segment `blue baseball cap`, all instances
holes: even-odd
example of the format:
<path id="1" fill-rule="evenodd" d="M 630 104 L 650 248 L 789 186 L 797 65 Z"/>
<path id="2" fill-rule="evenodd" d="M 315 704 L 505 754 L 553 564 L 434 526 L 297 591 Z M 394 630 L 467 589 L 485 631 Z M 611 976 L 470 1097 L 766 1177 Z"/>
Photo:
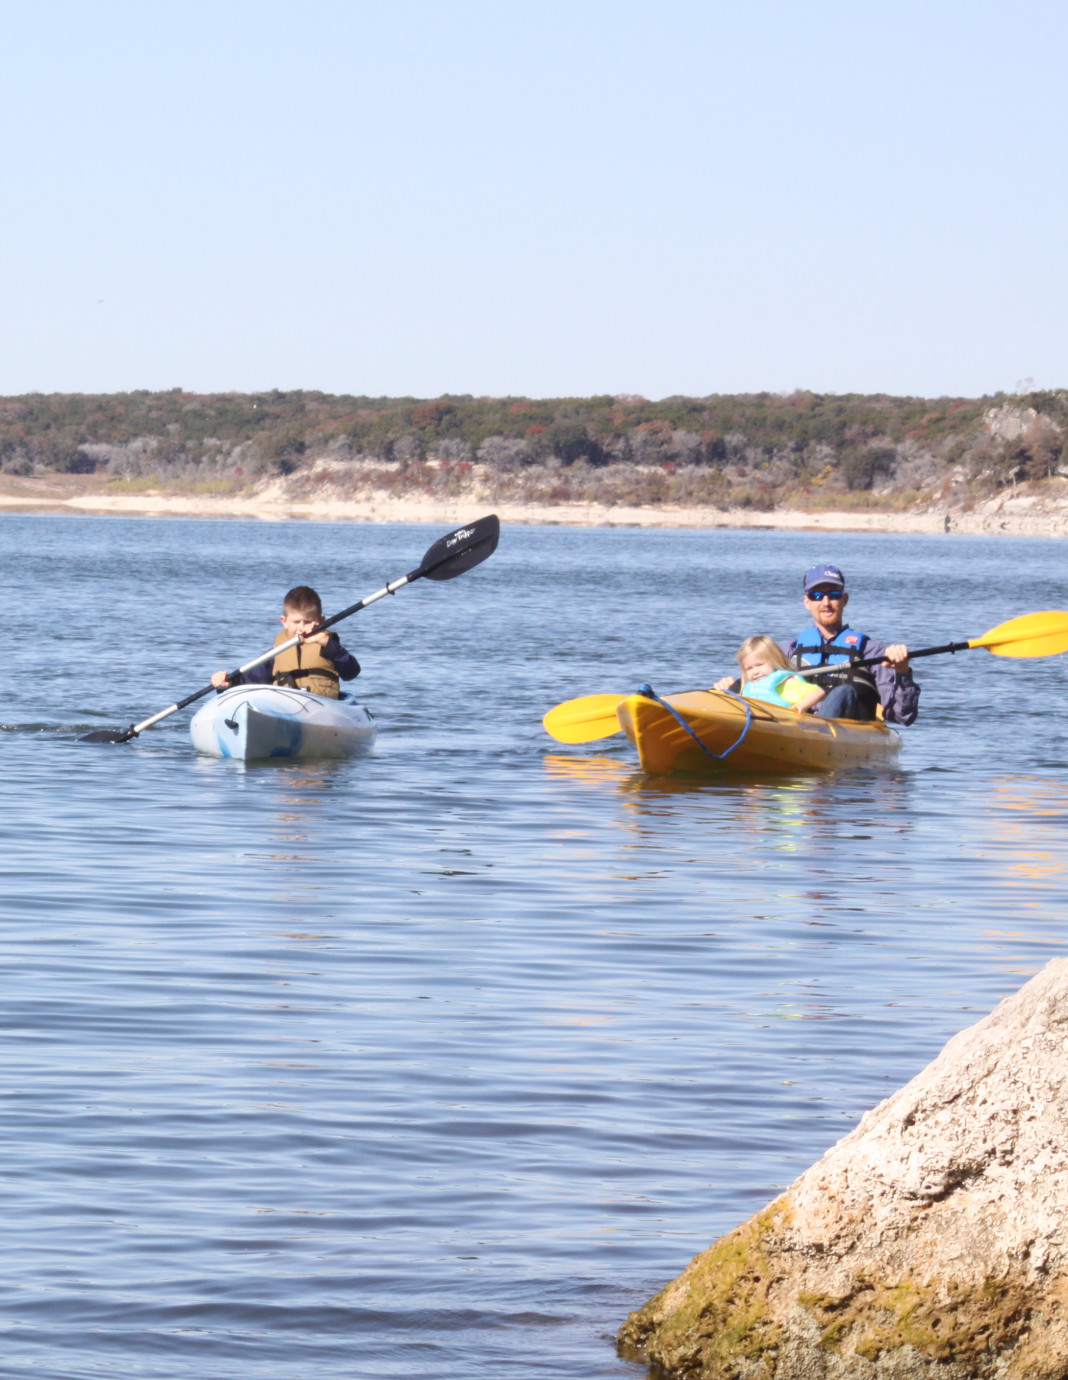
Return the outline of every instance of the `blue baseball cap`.
<path id="1" fill-rule="evenodd" d="M 845 578 L 841 570 L 833 565 L 821 564 L 810 568 L 805 574 L 803 583 L 805 592 L 824 585 L 845 588 Z"/>

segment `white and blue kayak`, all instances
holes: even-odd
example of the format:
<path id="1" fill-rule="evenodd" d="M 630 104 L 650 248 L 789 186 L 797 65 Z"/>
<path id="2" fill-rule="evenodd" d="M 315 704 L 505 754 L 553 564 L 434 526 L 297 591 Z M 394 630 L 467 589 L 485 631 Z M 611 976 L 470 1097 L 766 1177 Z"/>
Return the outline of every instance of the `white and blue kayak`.
<path id="1" fill-rule="evenodd" d="M 347 758 L 369 750 L 375 742 L 376 729 L 374 719 L 365 707 L 349 700 L 327 699 L 302 690 L 251 684 L 223 691 L 196 713 L 189 727 L 195 750 L 208 755 L 249 761 L 271 759 Z"/>

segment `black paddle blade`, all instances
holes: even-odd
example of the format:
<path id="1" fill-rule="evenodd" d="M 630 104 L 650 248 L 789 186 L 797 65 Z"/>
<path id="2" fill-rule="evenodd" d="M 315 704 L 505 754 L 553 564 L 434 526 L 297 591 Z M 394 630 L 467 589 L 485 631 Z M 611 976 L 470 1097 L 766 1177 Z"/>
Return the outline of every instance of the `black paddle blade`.
<path id="1" fill-rule="evenodd" d="M 495 550 L 499 541 L 500 525 L 497 515 L 488 515 L 450 533 L 440 539 L 427 551 L 419 568 L 410 578 L 423 577 L 439 581 L 451 579 L 473 568 L 488 558 Z"/>
<path id="2" fill-rule="evenodd" d="M 108 743 L 117 744 L 127 742 L 132 735 L 126 730 L 117 730 L 104 729 L 94 731 L 79 738 L 78 742 L 93 743 Z"/>

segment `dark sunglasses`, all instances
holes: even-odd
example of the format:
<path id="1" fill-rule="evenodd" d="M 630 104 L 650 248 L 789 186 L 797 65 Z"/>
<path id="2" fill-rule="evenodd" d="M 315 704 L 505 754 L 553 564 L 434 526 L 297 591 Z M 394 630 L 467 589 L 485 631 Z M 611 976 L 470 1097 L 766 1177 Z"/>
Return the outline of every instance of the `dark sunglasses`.
<path id="1" fill-rule="evenodd" d="M 813 601 L 819 602 L 826 598 L 835 601 L 839 601 L 843 598 L 845 591 L 842 589 L 822 590 L 819 589 L 808 592 L 807 597 Z"/>

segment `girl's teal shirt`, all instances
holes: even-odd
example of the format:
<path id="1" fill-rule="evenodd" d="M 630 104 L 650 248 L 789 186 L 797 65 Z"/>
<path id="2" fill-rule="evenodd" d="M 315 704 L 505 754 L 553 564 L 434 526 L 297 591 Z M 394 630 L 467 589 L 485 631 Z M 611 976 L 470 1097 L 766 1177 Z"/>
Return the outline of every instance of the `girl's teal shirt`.
<path id="1" fill-rule="evenodd" d="M 791 708 L 790 702 L 779 693 L 779 689 L 786 681 L 796 678 L 791 670 L 777 670 L 762 677 L 748 682 L 742 686 L 741 694 L 747 698 L 772 704 L 780 707 Z"/>

